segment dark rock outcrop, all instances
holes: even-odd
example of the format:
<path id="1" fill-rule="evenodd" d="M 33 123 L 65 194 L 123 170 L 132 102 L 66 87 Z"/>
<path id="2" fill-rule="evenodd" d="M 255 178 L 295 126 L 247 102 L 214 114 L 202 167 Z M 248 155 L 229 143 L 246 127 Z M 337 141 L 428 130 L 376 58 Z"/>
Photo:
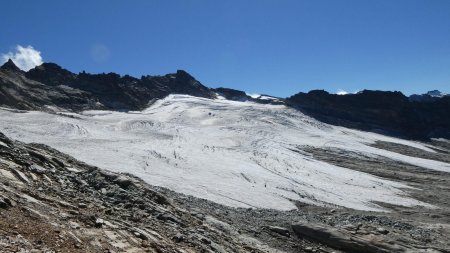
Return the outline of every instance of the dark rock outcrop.
<path id="1" fill-rule="evenodd" d="M 0 68 L 0 106 L 4 106 L 16 109 L 29 110 L 46 110 L 50 106 L 57 107 L 77 111 L 89 109 L 105 109 L 105 107 L 98 103 L 96 98 L 87 92 L 64 85 L 52 86 L 36 81 L 30 79 L 26 77 L 26 73 L 17 68 L 12 61 L 9 61 Z"/>
<path id="2" fill-rule="evenodd" d="M 249 96 L 243 91 L 228 88 L 218 87 L 220 88 L 213 89 L 213 91 L 226 98 L 226 99 L 238 101 L 244 101 L 251 100 L 251 97 Z"/>
<path id="3" fill-rule="evenodd" d="M 371 131 L 408 138 L 421 139 L 426 139 L 432 137 L 450 137 L 450 97 L 444 97 L 433 102 L 412 102 L 400 92 L 380 91 L 373 91 L 365 90 L 356 94 L 341 95 L 331 94 L 325 91 L 316 90 L 305 93 L 299 93 L 285 100 L 287 104 L 302 111 L 307 114 L 327 123 L 364 130 Z"/>
<path id="4" fill-rule="evenodd" d="M 213 94 L 208 88 L 204 86 L 185 71 L 179 70 L 174 74 L 168 74 L 164 76 L 145 76 L 140 79 L 135 78 L 127 75 L 123 76 L 113 73 L 103 74 L 92 74 L 80 73 L 75 80 L 70 86 L 74 88 L 88 92 L 97 98 L 104 105 L 108 108 L 118 110 L 137 110 L 144 109 L 152 99 L 159 99 L 171 94 L 185 94 L 202 97 L 213 98 Z"/>
<path id="5" fill-rule="evenodd" d="M 416 248 L 413 249 L 396 241 L 391 240 L 389 236 L 387 236 L 385 232 L 380 230 L 359 228 L 354 231 L 348 231 L 344 229 L 339 229 L 319 225 L 304 223 L 302 223 L 292 225 L 294 232 L 301 237 L 306 237 L 320 242 L 326 245 L 349 252 L 381 253 L 404 252 L 437 252 L 432 250 L 427 251 L 425 250 L 422 251 Z"/>
<path id="6" fill-rule="evenodd" d="M 249 101 L 261 104 L 284 104 L 284 99 L 266 95 L 260 95 L 257 97 L 253 97 L 248 95 L 243 91 L 227 88 L 220 87 L 220 88 L 211 89 L 212 91 L 225 98 L 229 100 L 240 101 L 242 102 Z"/>
<path id="7" fill-rule="evenodd" d="M 0 105 L 20 109 L 42 109 L 46 106 L 53 106 L 76 111 L 90 109 L 135 110 L 144 109 L 150 101 L 164 97 L 170 94 L 185 94 L 202 97 L 215 98 L 215 94 L 186 72 L 180 69 L 176 73 L 163 76 L 144 76 L 140 79 L 135 78 L 128 75 L 122 76 L 114 73 L 90 74 L 84 72 L 75 74 L 53 63 L 45 63 L 26 72 L 20 71 L 11 60 L 0 68 Z"/>
<path id="8" fill-rule="evenodd" d="M 57 86 L 61 85 L 72 86 L 76 79 L 77 75 L 63 68 L 56 64 L 52 63 L 43 63 L 43 64 L 34 68 L 29 70 L 25 75 L 29 79 L 34 80 L 47 85 L 52 86 Z"/>

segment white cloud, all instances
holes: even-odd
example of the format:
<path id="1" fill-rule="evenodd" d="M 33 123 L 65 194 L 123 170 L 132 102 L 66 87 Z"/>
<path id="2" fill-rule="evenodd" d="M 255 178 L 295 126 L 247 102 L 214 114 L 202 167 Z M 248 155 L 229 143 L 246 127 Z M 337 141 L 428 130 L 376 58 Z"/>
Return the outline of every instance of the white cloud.
<path id="1" fill-rule="evenodd" d="M 344 90 L 340 89 L 335 93 L 338 95 L 346 95 L 350 93 Z"/>
<path id="2" fill-rule="evenodd" d="M 2 64 L 10 59 L 14 62 L 16 66 L 25 71 L 27 71 L 43 63 L 43 60 L 41 56 L 41 52 L 37 50 L 35 50 L 32 46 L 22 47 L 21 45 L 17 45 L 14 52 L 10 52 L 1 55 L 1 58 Z"/>

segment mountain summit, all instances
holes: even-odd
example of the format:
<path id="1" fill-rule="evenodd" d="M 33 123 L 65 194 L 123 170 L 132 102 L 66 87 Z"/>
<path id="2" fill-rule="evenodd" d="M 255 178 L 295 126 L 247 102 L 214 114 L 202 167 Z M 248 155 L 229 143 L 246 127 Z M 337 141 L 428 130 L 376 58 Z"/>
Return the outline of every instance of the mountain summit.
<path id="1" fill-rule="evenodd" d="M 22 70 L 16 66 L 14 62 L 10 59 L 8 59 L 8 61 L 3 64 L 0 68 L 1 70 L 5 70 L 21 72 Z"/>

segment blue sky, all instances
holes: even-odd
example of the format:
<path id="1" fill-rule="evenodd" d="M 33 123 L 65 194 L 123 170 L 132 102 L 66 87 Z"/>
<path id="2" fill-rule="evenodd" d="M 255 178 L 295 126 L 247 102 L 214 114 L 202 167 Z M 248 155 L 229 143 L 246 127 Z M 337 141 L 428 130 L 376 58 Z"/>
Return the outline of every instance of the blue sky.
<path id="1" fill-rule="evenodd" d="M 406 94 L 421 93 L 435 88 L 450 94 L 450 0 L 293 0 L 215 1 L 211 0 L 157 1 L 144 0 L 122 1 L 106 0 L 102 1 L 35 1 L 3 0 L 1 4 L 0 37 L 0 53 L 5 54 L 15 50 L 16 45 L 31 46 L 40 51 L 45 62 L 54 62 L 74 72 L 85 70 L 89 72 L 114 72 L 139 76 L 144 74 L 159 75 L 185 69 L 204 84 L 213 87 L 223 86 L 255 93 L 264 93 L 283 97 L 313 89 L 324 89 L 334 93 L 340 89 L 351 92 L 363 89 L 400 90 Z"/>

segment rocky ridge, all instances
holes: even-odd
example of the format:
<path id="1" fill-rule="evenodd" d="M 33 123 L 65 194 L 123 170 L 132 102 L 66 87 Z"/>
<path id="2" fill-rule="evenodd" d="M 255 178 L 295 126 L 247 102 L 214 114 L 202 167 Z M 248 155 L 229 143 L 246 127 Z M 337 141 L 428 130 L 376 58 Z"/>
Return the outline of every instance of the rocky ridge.
<path id="1" fill-rule="evenodd" d="M 0 105 L 12 108 L 26 110 L 47 110 L 52 107 L 74 111 L 79 111 L 91 109 L 127 110 L 141 110 L 148 106 L 154 99 L 158 99 L 174 93 L 187 94 L 201 97 L 214 98 L 215 94 L 183 70 L 179 70 L 175 73 L 162 76 L 143 76 L 139 79 L 127 75 L 123 76 L 114 73 L 90 74 L 83 72 L 75 74 L 53 63 L 45 63 L 26 72 L 22 71 L 16 67 L 12 61 L 8 61 L 0 70 Z"/>
<path id="2" fill-rule="evenodd" d="M 73 111 L 94 110 L 98 109 L 126 111 L 144 109 L 155 100 L 163 98 L 170 94 L 183 94 L 209 98 L 216 98 L 223 97 L 230 100 L 243 101 L 250 101 L 258 103 L 285 104 L 327 123 L 369 131 L 373 131 L 405 138 L 419 139 L 440 138 L 450 138 L 450 96 L 436 96 L 434 92 L 421 96 L 412 96 L 408 98 L 400 92 L 378 91 L 365 90 L 355 94 L 339 95 L 317 90 L 306 93 L 301 92 L 285 99 L 266 96 L 253 98 L 242 91 L 226 88 L 210 88 L 206 87 L 185 71 L 179 70 L 175 73 L 162 76 L 144 76 L 137 78 L 127 75 L 121 76 L 115 73 L 90 74 L 85 72 L 75 74 L 53 63 L 45 63 L 25 72 L 16 67 L 10 59 L 0 69 L 0 106 L 24 110 L 52 110 L 56 108 Z"/>
<path id="3" fill-rule="evenodd" d="M 287 104 L 319 120 L 330 124 L 353 128 L 406 138 L 416 139 L 443 138 L 450 138 L 450 96 L 445 96 L 434 101 L 426 102 L 412 101 L 400 92 L 380 91 L 375 91 L 365 90 L 356 94 L 339 95 L 335 94 L 331 94 L 322 90 L 315 90 L 307 93 L 299 93 L 286 99 Z"/>
<path id="4" fill-rule="evenodd" d="M 421 102 L 432 102 L 440 100 L 442 98 L 450 96 L 449 94 L 446 94 L 437 90 L 428 91 L 428 92 L 424 94 L 414 94 L 408 97 L 410 101 Z"/>

